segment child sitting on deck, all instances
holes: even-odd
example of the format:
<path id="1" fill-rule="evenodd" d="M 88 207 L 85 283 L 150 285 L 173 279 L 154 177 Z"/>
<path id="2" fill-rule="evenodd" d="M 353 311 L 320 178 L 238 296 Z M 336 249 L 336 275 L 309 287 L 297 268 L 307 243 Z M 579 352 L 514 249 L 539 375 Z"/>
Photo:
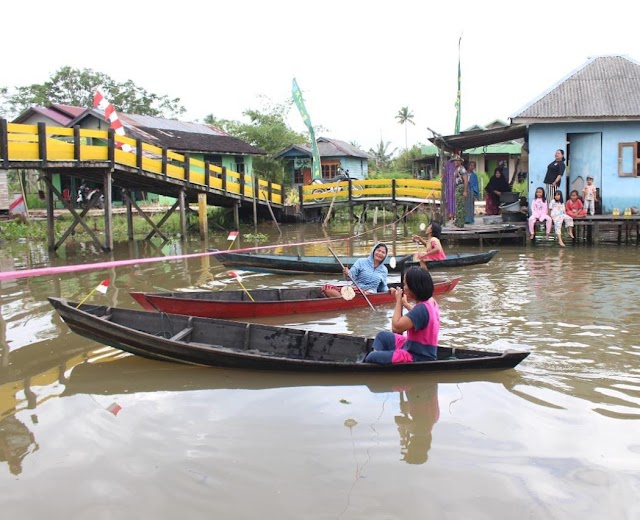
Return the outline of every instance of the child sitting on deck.
<path id="1" fill-rule="evenodd" d="M 530 236 L 531 241 L 535 239 L 535 233 L 534 226 L 537 221 L 546 222 L 546 236 L 548 239 L 551 230 L 552 220 L 549 214 L 549 209 L 546 200 L 545 191 L 542 187 L 538 187 L 535 192 L 535 197 L 531 205 L 531 215 L 528 220 Z"/>
<path id="2" fill-rule="evenodd" d="M 567 215 L 572 218 L 578 218 L 586 216 L 587 212 L 583 207 L 582 201 L 580 200 L 579 195 L 577 190 L 570 191 L 570 199 L 566 203 L 565 207 Z"/>
<path id="3" fill-rule="evenodd" d="M 567 215 L 566 216 L 562 193 L 560 190 L 555 190 L 554 199 L 550 205 L 550 215 L 553 221 L 555 232 L 558 238 L 558 242 L 561 247 L 565 247 L 562 237 L 562 224 L 564 223 L 568 229 L 570 237 L 574 239 L 573 230 L 573 219 Z"/>

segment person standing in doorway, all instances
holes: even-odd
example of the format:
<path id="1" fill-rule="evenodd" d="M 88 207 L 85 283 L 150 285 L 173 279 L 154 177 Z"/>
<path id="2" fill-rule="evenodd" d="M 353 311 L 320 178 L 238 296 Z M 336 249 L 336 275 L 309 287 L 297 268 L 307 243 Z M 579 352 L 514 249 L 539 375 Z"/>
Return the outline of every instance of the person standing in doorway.
<path id="1" fill-rule="evenodd" d="M 565 162 L 564 151 L 561 149 L 557 149 L 555 153 L 554 160 L 548 166 L 544 181 L 546 188 L 546 200 L 553 200 L 556 190 L 559 189 L 561 180 L 566 168 Z"/>

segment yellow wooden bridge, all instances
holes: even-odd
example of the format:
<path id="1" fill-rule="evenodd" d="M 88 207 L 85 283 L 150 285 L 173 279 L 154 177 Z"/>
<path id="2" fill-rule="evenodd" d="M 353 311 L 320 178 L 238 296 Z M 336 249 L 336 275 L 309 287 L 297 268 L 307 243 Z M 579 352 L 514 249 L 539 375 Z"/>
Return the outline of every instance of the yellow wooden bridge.
<path id="1" fill-rule="evenodd" d="M 103 186 L 106 243 L 102 244 L 90 231 L 96 243 L 106 250 L 112 249 L 111 224 L 112 187 L 120 188 L 129 213 L 132 208 L 145 215 L 129 194 L 134 189 L 173 197 L 177 201 L 167 214 L 180 209 L 182 232 L 186 236 L 185 211 L 187 204 L 197 202 L 215 206 L 232 207 L 238 223 L 237 212 L 242 205 L 254 205 L 270 209 L 271 213 L 304 215 L 308 211 L 317 212 L 331 203 L 350 205 L 389 202 L 395 205 L 430 202 L 440 204 L 440 182 L 411 179 L 375 179 L 342 181 L 328 184 L 301 186 L 286 198 L 282 185 L 230 170 L 195 158 L 186 153 L 181 154 L 135 139 L 117 135 L 112 131 L 75 127 L 52 127 L 40 122 L 36 125 L 14 124 L 0 119 L 0 169 L 36 169 L 42 171 L 44 180 L 47 185 L 47 212 L 50 225 L 50 249 L 57 249 L 78 224 L 89 229 L 83 219 L 89 208 L 79 214 L 52 183 L 52 174 L 57 173 L 78 177 Z M 55 241 L 53 230 L 53 209 L 55 200 L 60 201 L 77 219 L 61 240 Z M 164 237 L 158 227 L 149 220 L 155 233 Z M 132 225 L 129 237 L 133 238 Z"/>

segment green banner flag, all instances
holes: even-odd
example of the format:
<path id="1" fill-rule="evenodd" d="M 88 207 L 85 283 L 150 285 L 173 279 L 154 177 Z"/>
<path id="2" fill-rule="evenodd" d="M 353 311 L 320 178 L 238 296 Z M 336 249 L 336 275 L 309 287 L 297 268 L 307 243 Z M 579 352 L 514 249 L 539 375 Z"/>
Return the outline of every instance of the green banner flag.
<path id="1" fill-rule="evenodd" d="M 459 46 L 458 75 L 458 80 L 456 102 L 455 101 L 456 112 L 455 129 L 454 133 L 459 135 L 460 131 L 461 109 L 461 73 L 460 52 L 460 48 L 462 36 L 461 34 L 459 41 Z"/>
<path id="2" fill-rule="evenodd" d="M 293 99 L 301 115 L 304 122 L 308 129 L 311 143 L 313 160 L 312 163 L 312 179 L 322 179 L 320 156 L 318 149 L 314 130 L 308 113 L 305 106 L 301 91 L 294 77 L 293 82 L 292 91 Z"/>

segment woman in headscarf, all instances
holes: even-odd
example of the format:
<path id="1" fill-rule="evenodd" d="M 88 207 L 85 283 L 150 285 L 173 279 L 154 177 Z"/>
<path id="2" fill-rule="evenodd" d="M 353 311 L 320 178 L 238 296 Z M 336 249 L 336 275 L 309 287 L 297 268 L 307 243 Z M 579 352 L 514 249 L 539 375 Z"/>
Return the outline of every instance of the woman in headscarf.
<path id="1" fill-rule="evenodd" d="M 345 266 L 343 270 L 343 274 L 354 282 L 360 290 L 368 294 L 380 292 L 390 292 L 387 283 L 387 279 L 388 271 L 385 263 L 388 253 L 388 248 L 383 242 L 375 244 L 368 257 L 363 257 L 359 259 L 349 268 Z M 341 297 L 341 287 L 330 284 L 324 284 L 322 291 L 326 297 Z"/>
<path id="2" fill-rule="evenodd" d="M 467 168 L 468 184 L 467 196 L 465 202 L 465 223 L 473 224 L 475 220 L 475 200 L 479 200 L 480 196 L 479 191 L 479 186 L 477 174 L 475 173 L 476 165 L 476 161 L 470 161 Z"/>
<path id="3" fill-rule="evenodd" d="M 512 191 L 507 180 L 503 175 L 501 168 L 496 168 L 485 189 L 486 195 L 486 212 L 485 210 L 486 215 L 499 215 L 500 197 L 502 193 Z"/>

